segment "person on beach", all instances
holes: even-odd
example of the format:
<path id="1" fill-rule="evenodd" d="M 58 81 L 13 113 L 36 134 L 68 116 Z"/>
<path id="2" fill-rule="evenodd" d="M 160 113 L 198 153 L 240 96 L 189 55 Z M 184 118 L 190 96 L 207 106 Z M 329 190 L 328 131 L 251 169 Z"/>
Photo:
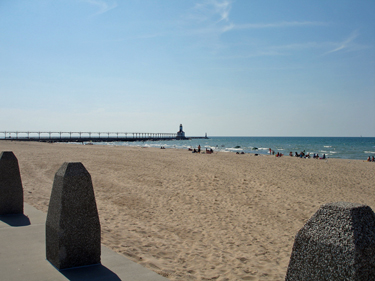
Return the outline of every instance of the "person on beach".
<path id="1" fill-rule="evenodd" d="M 372 158 L 372 162 L 375 162 L 375 159 L 373 155 Z"/>
<path id="2" fill-rule="evenodd" d="M 201 150 L 201 146 L 199 145 L 198 145 L 198 152 L 199 154 Z"/>
<path id="3" fill-rule="evenodd" d="M 369 162 L 371 162 L 371 157 L 369 156 L 367 160 Z"/>

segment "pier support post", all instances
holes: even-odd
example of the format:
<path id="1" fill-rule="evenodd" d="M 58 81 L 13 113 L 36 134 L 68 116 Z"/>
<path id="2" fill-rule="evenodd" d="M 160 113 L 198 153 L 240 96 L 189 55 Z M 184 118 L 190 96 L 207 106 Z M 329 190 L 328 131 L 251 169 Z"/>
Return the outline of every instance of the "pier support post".
<path id="1" fill-rule="evenodd" d="M 94 192 L 90 175 L 83 165 L 79 163 L 64 163 L 56 173 L 53 184 L 46 222 L 46 252 L 47 260 L 51 262 L 57 269 L 63 269 L 96 264 L 100 263 L 101 247 L 100 224 L 96 205 Z"/>
<path id="2" fill-rule="evenodd" d="M 15 155 L 10 151 L 6 151 L 1 153 L 0 158 L 0 215 L 15 214 L 23 214 L 23 190 L 18 161 Z"/>
<path id="3" fill-rule="evenodd" d="M 375 214 L 369 206 L 345 202 L 337 202 L 323 205 L 309 220 L 296 236 L 285 280 L 364 280 L 374 280 L 375 272 Z"/>

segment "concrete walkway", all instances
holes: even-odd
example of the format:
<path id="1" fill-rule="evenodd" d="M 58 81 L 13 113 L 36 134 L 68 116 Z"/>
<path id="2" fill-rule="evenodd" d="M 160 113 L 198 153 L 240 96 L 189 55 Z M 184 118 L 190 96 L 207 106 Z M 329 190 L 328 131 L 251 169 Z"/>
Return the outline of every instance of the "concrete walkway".
<path id="1" fill-rule="evenodd" d="M 101 265 L 97 265 L 63 270 L 59 271 L 46 260 L 45 243 L 45 228 L 46 214 L 25 203 L 24 205 L 24 215 L 0 215 L 0 280 L 14 281 L 25 280 L 31 281 L 64 280 L 70 280 L 74 281 L 88 280 L 92 281 L 96 280 L 117 281 L 121 280 L 126 281 L 164 281 L 168 280 L 160 275 L 138 264 L 133 262 L 102 245 L 101 252 Z"/>

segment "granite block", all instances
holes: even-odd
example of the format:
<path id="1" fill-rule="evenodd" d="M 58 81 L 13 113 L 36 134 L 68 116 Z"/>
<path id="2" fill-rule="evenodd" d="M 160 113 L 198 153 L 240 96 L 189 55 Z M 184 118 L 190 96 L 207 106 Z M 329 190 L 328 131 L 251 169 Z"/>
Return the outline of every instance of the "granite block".
<path id="1" fill-rule="evenodd" d="M 51 262 L 56 268 L 63 269 L 96 264 L 100 263 L 101 247 L 101 238 L 100 225 L 95 198 L 91 177 L 83 164 L 79 163 L 64 163 L 55 174 L 47 216 L 46 225 L 46 252 L 47 260 Z"/>
<path id="2" fill-rule="evenodd" d="M 0 156 L 0 215 L 17 214 L 23 214 L 23 190 L 18 161 L 15 155 L 10 151 L 3 151 Z"/>
<path id="3" fill-rule="evenodd" d="M 337 202 L 323 205 L 309 220 L 301 230 L 296 235 L 288 268 L 285 280 L 291 281 L 304 280 L 375 280 L 375 214 L 369 206 L 346 202 Z"/>

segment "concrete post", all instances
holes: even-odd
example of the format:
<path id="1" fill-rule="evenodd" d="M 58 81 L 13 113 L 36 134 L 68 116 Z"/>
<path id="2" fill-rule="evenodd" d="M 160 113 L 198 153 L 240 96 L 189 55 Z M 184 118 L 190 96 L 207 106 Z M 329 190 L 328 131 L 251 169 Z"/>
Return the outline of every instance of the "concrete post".
<path id="1" fill-rule="evenodd" d="M 23 214 L 23 190 L 18 161 L 13 152 L 9 151 L 1 152 L 0 159 L 0 215 L 13 214 Z"/>
<path id="2" fill-rule="evenodd" d="M 285 280 L 291 281 L 302 280 L 375 280 L 375 214 L 369 206 L 345 202 L 338 202 L 324 205 L 314 214 L 300 231 L 296 235 L 290 261 Z"/>
<path id="3" fill-rule="evenodd" d="M 90 174 L 81 163 L 64 163 L 56 173 L 53 184 L 46 222 L 46 252 L 47 260 L 51 262 L 56 268 L 61 269 L 97 264 L 100 263 L 101 247 L 101 240 L 100 225 L 91 178 Z"/>

